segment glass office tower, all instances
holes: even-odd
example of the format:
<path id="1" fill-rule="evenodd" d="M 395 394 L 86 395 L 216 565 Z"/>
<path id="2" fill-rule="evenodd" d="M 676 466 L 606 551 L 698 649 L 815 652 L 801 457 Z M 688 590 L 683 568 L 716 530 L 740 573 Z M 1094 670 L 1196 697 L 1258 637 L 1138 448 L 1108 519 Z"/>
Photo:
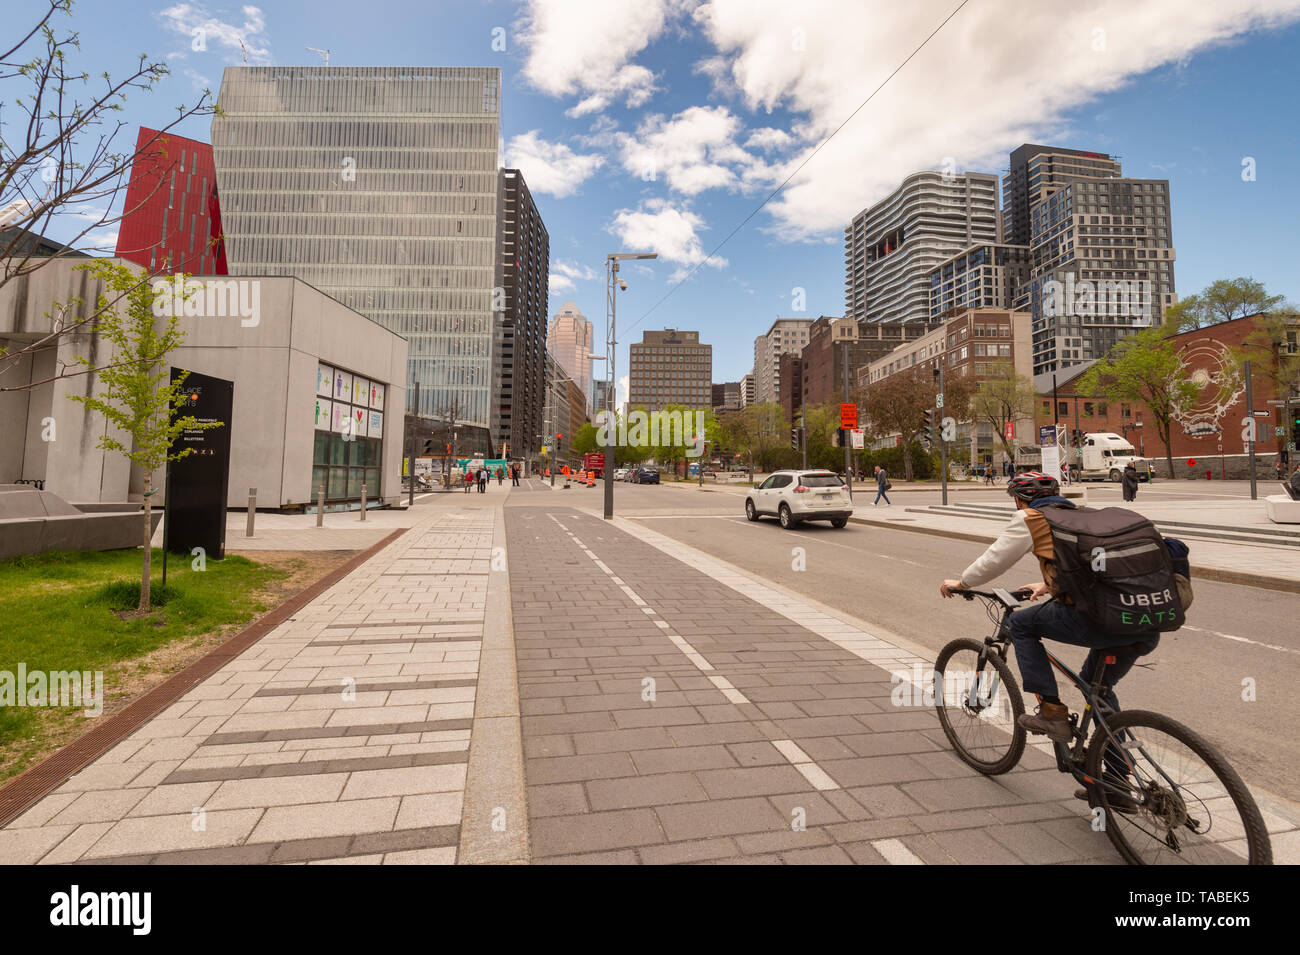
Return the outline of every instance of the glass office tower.
<path id="1" fill-rule="evenodd" d="M 408 383 L 420 383 L 420 413 L 444 417 L 451 410 L 460 424 L 486 429 L 491 427 L 493 316 L 498 170 L 500 70 L 492 67 L 227 67 L 217 102 L 225 115 L 213 117 L 212 134 L 230 275 L 294 275 L 406 338 L 409 343 Z"/>

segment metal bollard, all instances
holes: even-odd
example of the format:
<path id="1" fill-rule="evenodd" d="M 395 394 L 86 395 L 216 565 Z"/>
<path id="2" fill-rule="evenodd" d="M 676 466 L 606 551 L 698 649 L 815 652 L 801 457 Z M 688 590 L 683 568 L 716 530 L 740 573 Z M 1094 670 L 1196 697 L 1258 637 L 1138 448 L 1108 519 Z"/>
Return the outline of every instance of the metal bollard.
<path id="1" fill-rule="evenodd" d="M 256 499 L 256 487 L 249 487 L 249 497 L 245 537 L 252 538 L 254 534 Z"/>
<path id="2" fill-rule="evenodd" d="M 323 483 L 319 488 L 317 504 L 317 518 L 316 527 L 323 527 L 323 520 L 325 500 L 325 486 Z"/>
<path id="3" fill-rule="evenodd" d="M 361 505 L 360 520 L 364 522 L 366 520 L 367 500 L 367 488 L 365 482 L 361 486 Z"/>

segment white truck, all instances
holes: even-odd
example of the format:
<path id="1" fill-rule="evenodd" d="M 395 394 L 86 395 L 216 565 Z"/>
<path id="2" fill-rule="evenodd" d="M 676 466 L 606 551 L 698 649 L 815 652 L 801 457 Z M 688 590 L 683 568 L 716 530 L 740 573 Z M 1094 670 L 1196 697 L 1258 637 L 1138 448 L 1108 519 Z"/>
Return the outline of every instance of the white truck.
<path id="1" fill-rule="evenodd" d="M 1150 471 L 1147 461 L 1138 455 L 1134 447 L 1123 436 L 1113 433 L 1099 432 L 1084 434 L 1081 444 L 1077 451 L 1079 477 L 1083 480 L 1107 480 L 1117 483 L 1121 481 L 1123 470 L 1131 460 L 1134 464 L 1142 481 L 1149 481 Z"/>

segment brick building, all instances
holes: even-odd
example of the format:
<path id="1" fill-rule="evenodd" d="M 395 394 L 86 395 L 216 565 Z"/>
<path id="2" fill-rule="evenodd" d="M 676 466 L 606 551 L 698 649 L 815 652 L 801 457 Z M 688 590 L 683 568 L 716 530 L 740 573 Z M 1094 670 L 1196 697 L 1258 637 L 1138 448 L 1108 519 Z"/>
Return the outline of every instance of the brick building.
<path id="1" fill-rule="evenodd" d="M 1247 476 L 1243 421 L 1251 410 L 1267 414 L 1255 415 L 1257 470 L 1262 477 L 1270 473 L 1279 454 L 1286 454 L 1288 441 L 1295 439 L 1295 411 L 1300 408 L 1300 394 L 1291 397 L 1292 420 L 1283 420 L 1283 405 L 1263 364 L 1263 353 L 1252 353 L 1252 385 L 1253 409 L 1246 409 L 1244 376 L 1232 356 L 1260 324 L 1256 315 L 1176 335 L 1174 340 L 1198 388 L 1197 399 L 1174 417 L 1171 440 L 1176 477 L 1192 473 L 1204 479 L 1204 470 L 1210 470 L 1214 478 Z M 1054 415 L 1051 386 L 1040 375 L 1035 427 L 1057 423 L 1070 431 L 1122 433 L 1143 456 L 1150 459 L 1158 475 L 1165 471 L 1165 445 L 1157 433 L 1148 406 L 1142 402 L 1118 402 L 1079 392 L 1077 385 L 1086 369 L 1080 369 L 1068 379 L 1057 380 Z M 1279 347 L 1288 356 L 1300 355 L 1300 320 L 1296 321 Z M 1189 469 L 1188 459 L 1199 462 Z"/>
<path id="2" fill-rule="evenodd" d="M 779 357 L 779 369 L 778 401 L 786 418 L 793 421 L 803 404 L 802 356 L 800 352 L 786 352 Z"/>

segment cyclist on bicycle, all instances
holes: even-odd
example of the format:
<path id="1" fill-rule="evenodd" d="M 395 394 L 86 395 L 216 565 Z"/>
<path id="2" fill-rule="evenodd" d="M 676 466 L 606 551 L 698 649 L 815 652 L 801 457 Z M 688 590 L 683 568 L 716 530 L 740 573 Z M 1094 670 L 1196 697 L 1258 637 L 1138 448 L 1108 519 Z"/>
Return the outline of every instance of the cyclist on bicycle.
<path id="1" fill-rule="evenodd" d="M 993 544 L 956 579 L 944 580 L 939 589 L 942 597 L 953 597 L 952 591 L 977 587 L 1010 570 L 1023 557 L 1032 552 L 1040 564 L 1044 581 L 1026 586 L 1031 603 L 1049 591 L 1053 598 L 1012 612 L 1007 625 L 1025 690 L 1038 696 L 1040 706 L 1036 715 L 1021 715 L 1016 722 L 1030 733 L 1047 735 L 1052 741 L 1067 742 L 1072 738 L 1068 707 L 1061 702 L 1051 665 L 1040 640 L 1046 638 L 1091 649 L 1080 675 L 1089 684 L 1107 649 L 1118 659 L 1106 668 L 1102 699 L 1116 711 L 1120 708 L 1112 686 L 1130 670 L 1137 658 L 1154 650 L 1160 634 L 1143 634 L 1135 644 L 1134 636 L 1109 634 L 1098 629 L 1058 593 L 1051 529 L 1039 511 L 1047 507 L 1074 508 L 1074 504 L 1059 495 L 1058 480 L 1042 472 L 1025 472 L 1012 477 L 1007 488 L 1018 510 Z"/>

